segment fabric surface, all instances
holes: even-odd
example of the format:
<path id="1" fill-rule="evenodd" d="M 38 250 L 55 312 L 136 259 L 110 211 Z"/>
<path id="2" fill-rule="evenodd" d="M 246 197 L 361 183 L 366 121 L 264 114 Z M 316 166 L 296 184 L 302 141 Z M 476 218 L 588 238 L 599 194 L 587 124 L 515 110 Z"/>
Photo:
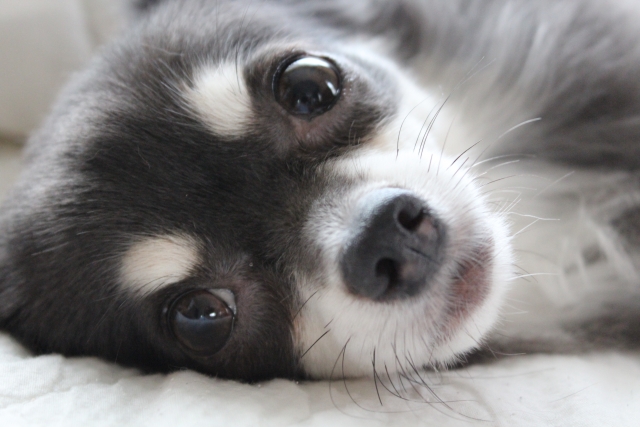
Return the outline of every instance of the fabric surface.
<path id="1" fill-rule="evenodd" d="M 415 401 L 409 402 L 392 396 L 379 384 L 380 400 L 373 380 L 296 383 L 282 379 L 251 385 L 211 378 L 187 370 L 167 375 L 145 375 L 91 358 L 65 358 L 58 355 L 32 356 L 6 334 L 0 334 L 0 426 L 113 426 L 134 425 L 158 427 L 188 425 L 211 426 L 441 426 L 637 426 L 640 419 L 640 360 L 637 356 L 612 353 L 575 356 L 537 356 L 515 357 L 493 364 L 475 366 L 438 375 L 431 373 L 425 378 L 433 393 L 422 386 L 407 387 L 406 396 Z"/>

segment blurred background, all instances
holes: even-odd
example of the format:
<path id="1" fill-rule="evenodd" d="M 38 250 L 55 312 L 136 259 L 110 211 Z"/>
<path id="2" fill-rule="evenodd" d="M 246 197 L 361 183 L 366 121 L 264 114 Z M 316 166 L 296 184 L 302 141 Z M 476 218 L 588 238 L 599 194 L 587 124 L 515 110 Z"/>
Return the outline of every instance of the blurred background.
<path id="1" fill-rule="evenodd" d="M 60 88 L 74 72 L 82 68 L 97 48 L 116 33 L 123 20 L 123 0 L 0 0 L 0 199 L 5 194 L 8 187 L 15 177 L 19 169 L 20 145 L 45 117 Z"/>

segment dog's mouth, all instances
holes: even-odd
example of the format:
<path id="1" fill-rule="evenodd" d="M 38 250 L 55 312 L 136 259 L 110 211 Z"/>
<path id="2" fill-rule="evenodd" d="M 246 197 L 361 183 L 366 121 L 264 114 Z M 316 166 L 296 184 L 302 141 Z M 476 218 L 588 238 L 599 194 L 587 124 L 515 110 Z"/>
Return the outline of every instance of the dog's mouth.
<path id="1" fill-rule="evenodd" d="M 449 303 L 448 314 L 448 329 L 456 329 L 473 313 L 475 309 L 483 304 L 487 297 L 490 291 L 490 271 L 492 267 L 490 252 L 490 246 L 483 246 L 476 249 L 463 261 L 459 262 L 450 287 L 450 291 L 451 299 Z"/>

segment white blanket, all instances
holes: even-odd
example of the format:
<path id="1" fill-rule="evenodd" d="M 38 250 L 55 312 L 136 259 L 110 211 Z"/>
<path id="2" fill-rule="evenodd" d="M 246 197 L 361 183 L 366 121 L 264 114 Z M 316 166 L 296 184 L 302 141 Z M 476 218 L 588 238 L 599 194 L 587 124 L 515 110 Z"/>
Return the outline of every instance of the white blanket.
<path id="1" fill-rule="evenodd" d="M 155 426 L 332 426 L 563 426 L 640 426 L 640 360 L 639 356 L 613 353 L 576 356 L 536 356 L 516 357 L 489 365 L 475 366 L 438 375 L 431 373 L 427 377 L 434 394 L 421 387 L 415 387 L 429 403 L 424 403 L 406 382 L 407 392 L 416 402 L 407 402 L 392 396 L 379 383 L 380 400 L 373 380 L 306 382 L 276 380 L 255 385 L 219 380 L 188 371 L 178 372 L 168 375 L 145 375 L 91 358 L 65 358 L 58 355 L 32 356 L 6 334 L 0 334 L 0 426 L 121 426 L 126 425 Z"/>

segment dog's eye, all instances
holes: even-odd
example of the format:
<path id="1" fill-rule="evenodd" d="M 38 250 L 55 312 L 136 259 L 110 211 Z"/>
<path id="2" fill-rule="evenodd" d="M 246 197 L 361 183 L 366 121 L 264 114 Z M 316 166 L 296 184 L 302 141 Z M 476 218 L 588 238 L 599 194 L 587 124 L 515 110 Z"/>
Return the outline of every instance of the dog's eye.
<path id="1" fill-rule="evenodd" d="M 322 114 L 332 108 L 339 96 L 341 91 L 339 74 L 337 68 L 329 61 L 321 58 L 308 56 L 300 58 L 287 65 L 277 76 L 274 82 L 274 91 L 277 100 L 289 113 L 310 118 Z"/>
<path id="2" fill-rule="evenodd" d="M 204 355 L 212 355 L 222 349 L 231 333 L 234 321 L 234 311 L 220 296 L 226 296 L 223 294 L 216 296 L 213 292 L 229 294 L 232 302 L 233 296 L 230 291 L 222 290 L 215 290 L 210 292 L 206 290 L 196 290 L 180 296 L 173 304 L 169 312 L 169 324 L 174 335 L 183 346 L 196 353 Z M 230 298 L 225 298 L 228 302 Z"/>

